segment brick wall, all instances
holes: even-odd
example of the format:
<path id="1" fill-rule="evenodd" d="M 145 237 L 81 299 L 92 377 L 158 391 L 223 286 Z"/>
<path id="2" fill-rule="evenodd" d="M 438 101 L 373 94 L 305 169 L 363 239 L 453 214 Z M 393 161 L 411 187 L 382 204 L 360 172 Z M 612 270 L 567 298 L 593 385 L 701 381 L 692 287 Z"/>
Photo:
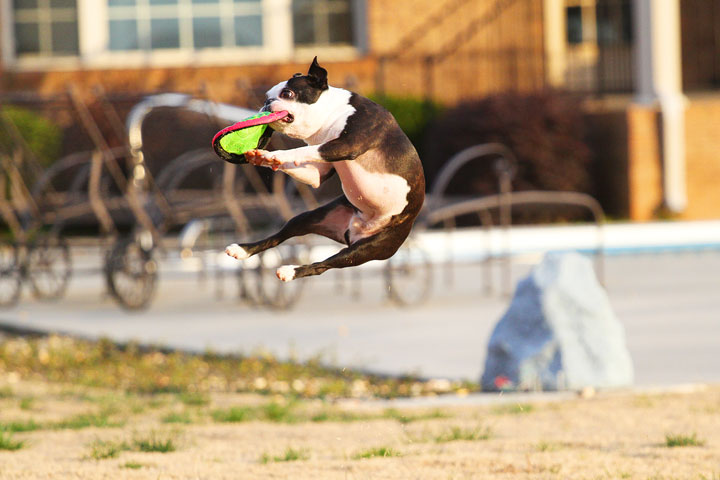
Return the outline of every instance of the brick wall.
<path id="1" fill-rule="evenodd" d="M 615 218 L 627 218 L 638 221 L 646 221 L 656 218 L 662 204 L 662 187 L 661 152 L 659 140 L 659 114 L 656 108 L 627 103 L 610 108 L 606 107 L 590 109 L 586 114 L 586 121 L 588 130 L 587 141 L 594 154 L 593 179 L 595 194 L 608 216 Z"/>
<path id="2" fill-rule="evenodd" d="M 543 43 L 543 18 L 542 3 L 536 0 L 448 1 L 443 2 L 400 0 L 389 2 L 370 0 L 369 5 L 370 30 L 369 41 L 374 53 L 380 55 L 395 54 L 384 66 L 382 87 L 388 93 L 421 96 L 429 96 L 442 103 L 454 104 L 463 99 L 481 97 L 493 92 L 510 90 L 527 91 L 543 88 L 545 83 Z M 426 63 L 429 56 L 433 57 L 432 64 Z M 436 55 L 443 52 L 447 55 Z"/>
<path id="3" fill-rule="evenodd" d="M 382 55 L 395 50 L 403 38 L 424 24 L 428 18 L 441 14 L 448 6 L 450 0 L 367 0 L 368 32 L 368 41 L 369 49 L 373 54 Z M 424 50 L 437 45 L 443 38 L 438 38 L 442 30 L 433 28 L 425 31 L 411 39 L 418 44 L 419 49 Z"/>
<path id="4" fill-rule="evenodd" d="M 393 64 L 385 77 L 388 92 L 416 96 L 427 93 L 429 84 L 433 85 L 434 98 L 445 103 L 454 103 L 465 97 L 479 97 L 494 91 L 510 89 L 525 90 L 540 88 L 544 83 L 542 44 L 542 3 L 535 0 L 495 0 L 491 1 L 461 0 L 367 0 L 368 38 L 368 55 L 349 62 L 320 62 L 329 69 L 331 84 L 349 87 L 362 93 L 369 93 L 376 90 L 377 57 L 406 45 L 403 51 L 410 63 Z M 238 84 L 255 86 L 263 90 L 296 72 L 305 71 L 307 65 L 290 64 L 211 67 L 162 68 L 28 72 L 6 72 L 0 78 L 0 90 L 35 90 L 42 93 L 58 92 L 71 82 L 81 88 L 100 83 L 109 91 L 166 91 L 195 92 L 204 84 L 218 101 L 247 101 L 240 95 Z M 438 59 L 429 75 L 423 70 L 425 57 L 446 47 L 450 48 L 452 55 Z M 497 4 L 508 6 L 495 19 L 491 13 Z M 453 44 L 452 40 L 459 32 L 464 34 L 461 40 Z M 486 18 L 490 20 L 478 26 L 477 22 Z M 408 38 L 409 44 L 401 42 Z"/>
<path id="5" fill-rule="evenodd" d="M 214 100 L 248 105 L 259 102 L 266 88 L 299 72 L 307 72 L 308 64 L 287 63 L 289 64 L 241 66 L 127 69 L 32 72 L 8 72 L 0 78 L 0 91 L 35 91 L 41 94 L 48 94 L 64 90 L 70 83 L 82 90 L 89 90 L 92 86 L 100 84 L 109 92 L 139 92 L 170 91 L 196 94 L 205 87 Z M 330 83 L 339 86 L 347 86 L 360 91 L 371 91 L 374 78 L 375 64 L 371 57 L 350 62 L 322 62 L 329 71 Z M 248 86 L 254 87 L 256 91 L 246 91 Z"/>
<path id="6" fill-rule="evenodd" d="M 627 218 L 629 214 L 628 155 L 628 116 L 625 108 L 607 108 L 599 110 L 589 111 L 585 114 L 586 128 L 586 140 L 593 154 L 591 177 L 593 185 L 593 194 L 600 203 L 608 216 L 615 218 Z"/>
<path id="7" fill-rule="evenodd" d="M 720 95 L 691 96 L 686 112 L 685 120 L 686 154 L 688 202 L 687 209 L 682 216 L 689 219 L 705 219 L 720 218 L 720 121 Z"/>
<path id="8" fill-rule="evenodd" d="M 591 133 L 588 141 L 596 155 L 595 181 L 598 198 L 609 215 L 639 221 L 656 219 L 663 212 L 663 187 L 661 125 L 660 113 L 657 108 L 630 104 L 621 115 L 611 112 L 588 114 L 588 121 Z M 720 95 L 706 95 L 691 96 L 685 114 L 686 174 L 688 203 L 685 211 L 677 216 L 683 219 L 720 219 L 720 127 L 717 120 L 720 116 Z"/>
<path id="9" fill-rule="evenodd" d="M 4 75 L 3 69 L 4 71 L 3 52 L 3 39 L 4 35 L 0 31 L 0 82 Z M 5 19 L 3 16 L 3 8 L 0 8 L 0 26 L 4 25 L 5 23 Z"/>
<path id="10" fill-rule="evenodd" d="M 720 78 L 720 19 L 720 0 L 681 0 L 682 69 L 683 87 L 686 91 L 694 91 L 713 88 L 717 89 Z"/>
<path id="11" fill-rule="evenodd" d="M 663 199 L 661 154 L 659 116 L 657 108 L 631 104 L 627 109 L 628 174 L 628 214 L 630 219 L 642 221 L 654 219 L 660 211 Z"/>

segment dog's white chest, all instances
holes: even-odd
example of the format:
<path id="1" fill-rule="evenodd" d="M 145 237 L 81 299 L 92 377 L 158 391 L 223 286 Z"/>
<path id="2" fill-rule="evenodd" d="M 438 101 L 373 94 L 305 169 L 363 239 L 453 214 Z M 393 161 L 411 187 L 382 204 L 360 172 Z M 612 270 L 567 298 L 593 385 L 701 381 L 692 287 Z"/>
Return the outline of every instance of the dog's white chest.
<path id="1" fill-rule="evenodd" d="M 410 191 L 410 187 L 405 179 L 398 175 L 371 171 L 367 170 L 362 164 L 363 157 L 367 160 L 367 155 L 374 155 L 370 152 L 353 161 L 336 162 L 334 166 L 341 180 L 344 193 L 349 201 L 368 218 L 388 217 L 400 214 L 407 205 L 407 196 Z"/>

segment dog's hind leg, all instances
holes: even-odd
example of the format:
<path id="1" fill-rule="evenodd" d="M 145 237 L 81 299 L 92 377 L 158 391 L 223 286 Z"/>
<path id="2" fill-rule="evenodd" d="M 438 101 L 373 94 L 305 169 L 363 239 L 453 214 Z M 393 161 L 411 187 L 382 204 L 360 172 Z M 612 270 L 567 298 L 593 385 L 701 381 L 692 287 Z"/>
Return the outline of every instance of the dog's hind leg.
<path id="1" fill-rule="evenodd" d="M 288 221 L 280 231 L 262 240 L 256 242 L 230 245 L 225 250 L 226 254 L 241 260 L 276 246 L 290 238 L 314 233 L 321 235 L 341 243 L 345 243 L 345 236 L 350 220 L 355 212 L 354 208 L 344 196 L 340 196 L 331 202 L 314 210 L 302 213 Z"/>
<path id="2" fill-rule="evenodd" d="M 286 265 L 279 268 L 276 273 L 280 280 L 289 281 L 298 278 L 320 274 L 332 268 L 341 268 L 357 266 L 372 260 L 383 260 L 389 258 L 397 251 L 409 234 L 412 227 L 412 220 L 397 224 L 391 228 L 387 228 L 371 236 L 359 240 L 332 256 L 322 261 L 307 265 L 296 266 L 292 265 Z"/>

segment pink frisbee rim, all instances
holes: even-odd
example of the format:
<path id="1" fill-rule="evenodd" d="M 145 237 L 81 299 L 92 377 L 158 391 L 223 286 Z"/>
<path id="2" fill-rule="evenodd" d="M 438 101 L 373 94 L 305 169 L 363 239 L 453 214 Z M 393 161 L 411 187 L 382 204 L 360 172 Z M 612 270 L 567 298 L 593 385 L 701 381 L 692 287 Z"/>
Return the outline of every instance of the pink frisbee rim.
<path id="1" fill-rule="evenodd" d="M 284 111 L 273 112 L 268 115 L 264 115 L 259 117 L 240 121 L 217 132 L 213 138 L 212 142 L 213 146 L 219 138 L 231 132 L 259 125 L 268 124 L 272 123 L 288 116 L 290 112 L 282 110 Z"/>

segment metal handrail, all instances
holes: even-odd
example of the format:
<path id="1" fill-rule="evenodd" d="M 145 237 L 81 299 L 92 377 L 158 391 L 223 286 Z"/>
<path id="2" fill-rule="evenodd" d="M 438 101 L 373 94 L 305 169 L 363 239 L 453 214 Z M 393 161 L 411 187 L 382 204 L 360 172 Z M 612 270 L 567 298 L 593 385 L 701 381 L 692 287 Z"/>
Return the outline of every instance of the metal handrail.
<path id="1" fill-rule="evenodd" d="M 177 93 L 165 93 L 148 96 L 134 106 L 129 113 L 126 120 L 128 135 L 128 143 L 136 165 L 142 163 L 142 150 L 143 146 L 142 133 L 143 122 L 153 109 L 164 107 L 181 108 L 219 118 L 231 122 L 237 122 L 258 112 L 250 109 L 193 98 L 189 95 Z"/>
<path id="2" fill-rule="evenodd" d="M 492 227 L 492 218 L 488 212 L 494 209 L 499 209 L 499 225 L 507 244 L 512 220 L 512 210 L 513 206 L 537 204 L 579 206 L 590 211 L 598 228 L 598 239 L 595 259 L 597 274 L 600 282 L 604 284 L 604 239 L 603 226 L 605 218 L 603 210 L 598 201 L 589 195 L 579 192 L 530 191 L 512 192 L 512 180 L 517 170 L 517 159 L 508 147 L 498 142 L 471 146 L 453 155 L 446 163 L 431 186 L 426 206 L 426 212 L 418 226 L 422 229 L 442 223 L 445 229 L 454 228 L 456 217 L 473 213 L 478 214 L 482 226 L 486 230 Z M 471 161 L 496 156 L 495 171 L 498 176 L 498 194 L 446 204 L 442 199 L 450 183 L 460 169 Z M 502 255 L 505 265 L 503 271 L 505 290 L 508 294 L 511 287 L 509 254 Z"/>
<path id="3" fill-rule="evenodd" d="M 509 206 L 528 205 L 563 205 L 584 207 L 592 214 L 597 230 L 597 247 L 595 251 L 595 257 L 596 273 L 601 284 L 605 285 L 604 246 L 604 229 L 605 217 L 603 209 L 597 200 L 590 195 L 579 192 L 527 191 L 509 193 Z M 424 218 L 423 227 L 427 228 L 442 222 L 446 222 L 459 216 L 491 210 L 498 207 L 500 195 L 491 195 L 447 205 L 432 211 Z M 509 272 L 506 271 L 505 286 L 508 293 Z M 483 226 L 487 227 L 484 221 Z"/>
<path id="4" fill-rule="evenodd" d="M 497 173 L 501 174 L 505 173 L 512 179 L 517 167 L 517 159 L 511 150 L 503 144 L 497 143 L 488 143 L 484 144 L 480 144 L 469 147 L 453 155 L 445 164 L 433 183 L 429 192 L 431 199 L 436 198 L 444 193 L 450 181 L 459 169 L 471 161 L 480 158 L 488 156 L 497 156 L 500 163 L 497 163 L 495 167 Z"/>

